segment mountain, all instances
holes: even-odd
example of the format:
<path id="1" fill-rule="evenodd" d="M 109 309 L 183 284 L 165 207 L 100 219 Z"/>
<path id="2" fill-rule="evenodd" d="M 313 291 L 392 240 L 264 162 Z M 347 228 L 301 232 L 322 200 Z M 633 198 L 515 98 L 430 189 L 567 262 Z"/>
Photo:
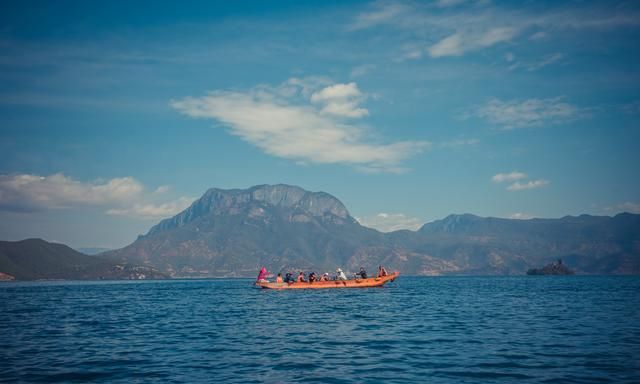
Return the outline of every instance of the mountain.
<path id="1" fill-rule="evenodd" d="M 163 220 L 129 246 L 119 250 L 107 252 L 108 256 L 146 265 L 152 265 L 175 276 L 254 276 L 261 265 L 267 265 L 272 269 L 318 268 L 323 270 L 333 270 L 338 266 L 352 265 L 350 259 L 365 245 L 382 245 L 384 238 L 379 232 L 362 226 L 352 217 L 342 203 L 331 195 L 321 192 L 309 192 L 297 187 L 282 185 L 262 185 L 245 190 L 231 190 L 211 189 L 184 211 L 170 219 Z"/>
<path id="2" fill-rule="evenodd" d="M 640 274 L 640 215 L 622 214 L 613 217 L 583 216 L 548 219 L 516 220 L 480 217 L 468 214 L 454 215 L 426 224 L 418 231 L 403 230 L 390 233 L 382 233 L 359 224 L 338 199 L 324 192 L 310 192 L 298 187 L 279 184 L 257 186 L 247 189 L 210 189 L 187 209 L 172 218 L 163 220 L 129 246 L 101 255 L 125 262 L 154 267 L 175 277 L 199 277 L 254 276 L 263 264 L 273 271 L 298 270 L 333 271 L 337 266 L 355 272 L 361 265 L 371 269 L 380 264 L 407 274 L 422 275 L 455 274 L 523 274 L 528 270 L 560 258 L 578 274 Z"/>
<path id="3" fill-rule="evenodd" d="M 468 214 L 454 215 L 426 224 L 417 231 L 402 230 L 390 233 L 382 233 L 359 224 L 338 199 L 325 192 L 310 192 L 298 187 L 279 184 L 257 186 L 247 189 L 210 189 L 189 207 L 174 217 L 163 220 L 131 244 L 121 249 L 108 251 L 92 256 L 76 251 L 64 245 L 33 239 L 16 242 L 0 242 L 0 280 L 65 279 L 115 279 L 181 277 L 253 277 L 262 265 L 273 271 L 332 271 L 339 267 L 351 272 L 365 266 L 372 273 L 378 265 L 412 275 L 471 274 L 521 274 L 562 258 L 564 264 L 577 274 L 640 274 L 640 215 L 625 213 L 612 217 L 583 215 L 551 219 L 516 220 L 480 217 Z"/>
<path id="4" fill-rule="evenodd" d="M 15 242 L 0 241 L 0 274 L 20 280 L 57 279 L 71 279 L 75 280 L 162 278 L 167 276 L 152 268 L 133 265 L 116 261 L 112 259 L 96 256 L 89 256 L 76 251 L 63 244 L 50 243 L 40 239 L 29 239 Z"/>
<path id="5" fill-rule="evenodd" d="M 416 251 L 431 254 L 455 264 L 467 273 L 492 274 L 509 274 L 546 264 L 551 261 L 561 259 L 578 273 L 599 274 L 640 274 L 640 215 L 625 213 L 613 217 L 582 215 L 577 217 L 569 216 L 559 219 L 543 219 L 515 220 L 495 218 L 483 218 L 472 215 L 452 215 L 444 219 L 425 224 L 415 235 L 412 246 Z"/>

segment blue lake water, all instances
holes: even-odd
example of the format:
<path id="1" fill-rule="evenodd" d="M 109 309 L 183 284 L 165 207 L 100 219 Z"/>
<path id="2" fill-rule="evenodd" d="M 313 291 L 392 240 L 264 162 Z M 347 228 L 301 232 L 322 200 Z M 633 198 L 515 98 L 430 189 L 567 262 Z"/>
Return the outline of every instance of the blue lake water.
<path id="1" fill-rule="evenodd" d="M 484 382 L 579 383 L 606 382 L 640 382 L 640 277 L 403 277 L 382 288 L 345 290 L 275 291 L 253 289 L 249 280 L 154 281 L 138 282 L 49 282 L 0 284 L 0 382 L 62 382 L 81 381 L 104 382 L 288 382 L 303 381 L 329 383 L 427 382 L 434 383 Z"/>

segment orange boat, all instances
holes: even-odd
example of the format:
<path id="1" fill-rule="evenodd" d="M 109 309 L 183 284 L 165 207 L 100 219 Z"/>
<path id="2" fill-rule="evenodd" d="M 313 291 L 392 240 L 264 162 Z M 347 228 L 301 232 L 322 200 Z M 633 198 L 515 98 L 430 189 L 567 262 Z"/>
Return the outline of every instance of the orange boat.
<path id="1" fill-rule="evenodd" d="M 399 276 L 399 272 L 394 272 L 386 276 L 362 279 L 342 280 L 318 281 L 312 283 L 308 282 L 279 283 L 273 282 L 256 282 L 256 286 L 266 289 L 316 289 L 339 288 L 359 288 L 376 287 L 381 286 L 388 282 L 392 282 Z"/>

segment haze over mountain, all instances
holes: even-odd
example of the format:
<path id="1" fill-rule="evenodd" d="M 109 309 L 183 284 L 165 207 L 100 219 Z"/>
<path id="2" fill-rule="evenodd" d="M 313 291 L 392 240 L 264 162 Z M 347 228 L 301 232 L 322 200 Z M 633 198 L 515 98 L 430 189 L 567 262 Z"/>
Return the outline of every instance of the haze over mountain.
<path id="1" fill-rule="evenodd" d="M 97 247 L 83 247 L 74 249 L 81 253 L 88 255 L 95 255 L 111 250 L 111 248 Z"/>
<path id="2" fill-rule="evenodd" d="M 523 274 L 527 269 L 541 266 L 560 257 L 578 273 L 601 274 L 640 274 L 640 215 L 620 214 L 614 217 L 581 216 L 558 219 L 516 220 L 478 217 L 473 215 L 454 215 L 425 225 L 416 232 L 404 230 L 385 234 L 360 225 L 337 198 L 323 192 L 309 192 L 299 187 L 284 185 L 262 185 L 243 190 L 211 189 L 180 214 L 162 221 L 129 246 L 104 254 L 114 258 L 156 267 L 174 276 L 253 276 L 262 264 L 273 271 L 298 270 L 332 271 L 339 266 L 353 271 L 363 266 L 372 269 L 382 264 L 407 274 L 427 275 L 457 273 L 462 274 Z"/>
<path id="3" fill-rule="evenodd" d="M 455 215 L 424 225 L 414 236 L 410 236 L 414 243 L 404 243 L 419 252 L 424 252 L 452 262 L 467 273 L 493 273 L 500 274 L 521 273 L 530 267 L 541 267 L 551 261 L 562 259 L 568 265 L 580 273 L 603 274 L 640 274 L 640 215 L 624 213 L 614 217 L 582 215 L 577 217 L 569 216 L 559 219 L 541 219 L 519 220 L 495 218 L 483 218 L 472 215 Z"/>

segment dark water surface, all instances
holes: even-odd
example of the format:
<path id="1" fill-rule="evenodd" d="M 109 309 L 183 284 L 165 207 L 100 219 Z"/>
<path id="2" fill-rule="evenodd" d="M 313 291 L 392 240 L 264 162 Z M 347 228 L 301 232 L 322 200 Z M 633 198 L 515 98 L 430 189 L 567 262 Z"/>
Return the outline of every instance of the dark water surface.
<path id="1" fill-rule="evenodd" d="M 50 382 L 54 381 L 135 382 L 280 382 L 303 381 L 328 383 L 427 382 L 438 383 L 483 382 L 640 382 L 640 277 L 402 277 L 383 288 L 352 290 L 272 291 L 253 289 L 249 280 L 224 280 L 124 282 L 53 282 L 0 284 L 0 381 Z"/>

